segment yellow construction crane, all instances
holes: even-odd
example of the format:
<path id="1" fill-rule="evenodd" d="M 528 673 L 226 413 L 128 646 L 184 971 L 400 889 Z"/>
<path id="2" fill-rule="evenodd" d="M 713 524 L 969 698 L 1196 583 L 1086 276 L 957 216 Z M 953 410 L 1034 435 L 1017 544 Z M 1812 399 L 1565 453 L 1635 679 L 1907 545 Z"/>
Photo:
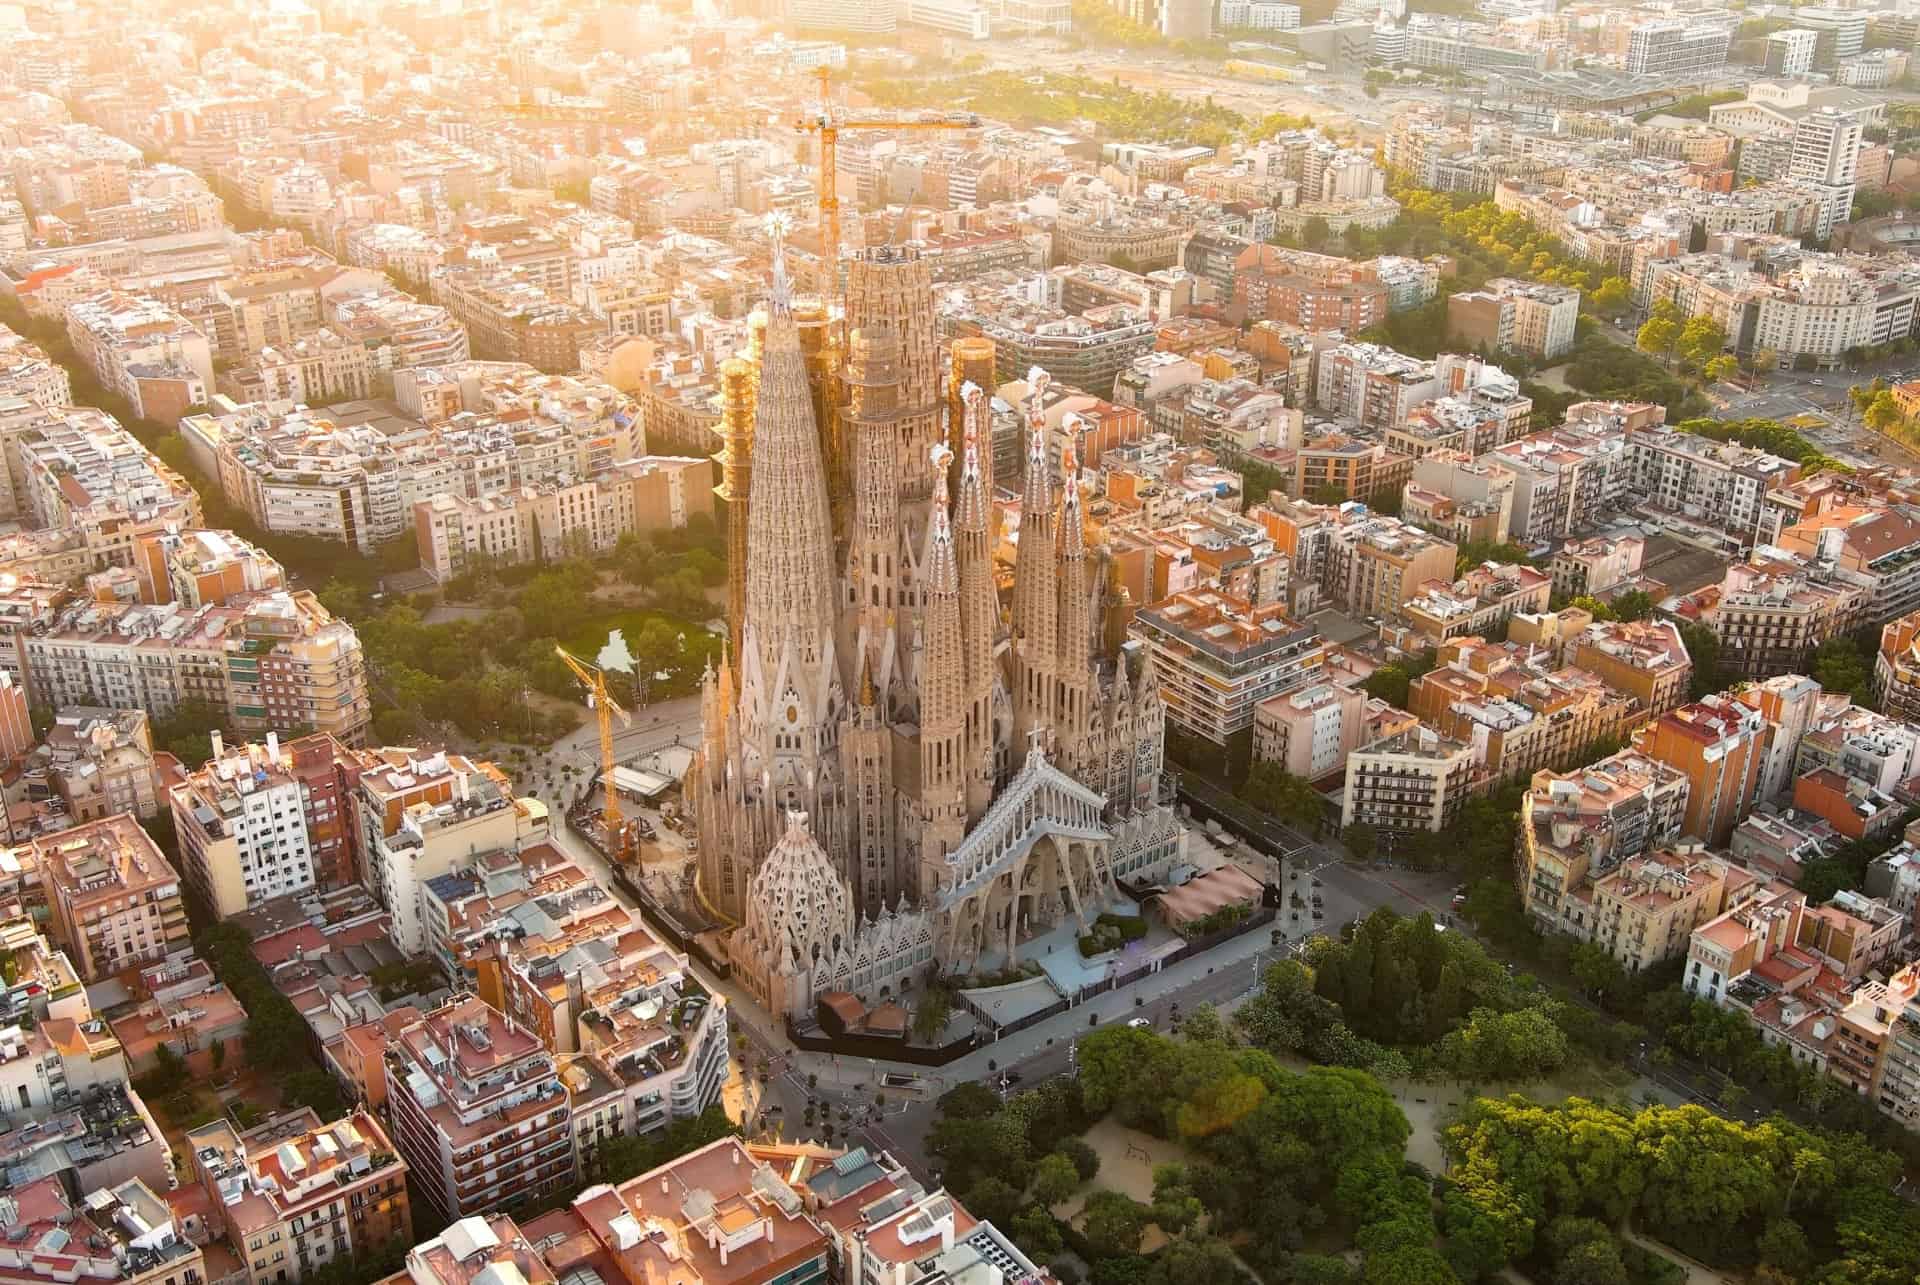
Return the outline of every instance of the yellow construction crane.
<path id="1" fill-rule="evenodd" d="M 610 696 L 606 682 L 605 651 L 601 657 L 603 664 L 598 666 L 585 662 L 562 646 L 556 645 L 555 652 L 587 690 L 588 702 L 596 713 L 600 744 L 601 777 L 603 792 L 602 818 L 608 840 L 620 858 L 625 856 L 624 825 L 614 778 L 615 759 L 613 737 L 613 718 L 617 715 L 624 724 L 631 724 L 631 717 Z"/>
<path id="2" fill-rule="evenodd" d="M 820 139 L 818 197 L 822 241 L 821 260 L 827 279 L 822 285 L 822 295 L 839 296 L 838 262 L 840 242 L 839 202 L 837 195 L 837 138 L 842 130 L 961 130 L 979 126 L 979 117 L 966 113 L 952 113 L 943 116 L 896 120 L 877 118 L 850 118 L 839 115 L 832 100 L 831 69 L 823 64 L 816 73 L 820 83 L 821 100 L 818 112 L 795 119 L 795 129 L 817 133 Z"/>

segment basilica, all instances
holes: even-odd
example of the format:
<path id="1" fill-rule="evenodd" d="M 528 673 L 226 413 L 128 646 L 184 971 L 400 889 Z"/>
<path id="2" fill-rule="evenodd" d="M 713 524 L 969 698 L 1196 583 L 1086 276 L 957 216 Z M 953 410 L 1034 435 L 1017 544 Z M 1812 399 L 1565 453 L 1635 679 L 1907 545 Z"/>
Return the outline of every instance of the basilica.
<path id="1" fill-rule="evenodd" d="M 823 992 L 848 991 L 877 1004 L 929 975 L 1016 965 L 1023 941 L 1071 917 L 1084 926 L 1110 900 L 1116 879 L 1153 881 L 1178 854 L 1179 825 L 1159 797 L 1164 713 L 1148 651 L 1124 640 L 1124 597 L 1086 523 L 1072 417 L 1050 429 L 1041 416 L 1047 376 L 1033 371 L 1009 611 L 1004 612 L 993 559 L 996 531 L 988 398 L 995 356 L 989 340 L 957 338 L 942 361 L 931 271 L 913 248 L 871 248 L 849 262 L 844 319 L 812 300 L 795 300 L 777 238 L 772 292 L 747 351 L 722 370 L 722 496 L 729 501 L 731 655 L 703 684 L 703 741 L 686 786 L 699 824 L 701 895 L 734 925 L 728 949 L 737 976 L 775 1014 L 807 1012 Z"/>

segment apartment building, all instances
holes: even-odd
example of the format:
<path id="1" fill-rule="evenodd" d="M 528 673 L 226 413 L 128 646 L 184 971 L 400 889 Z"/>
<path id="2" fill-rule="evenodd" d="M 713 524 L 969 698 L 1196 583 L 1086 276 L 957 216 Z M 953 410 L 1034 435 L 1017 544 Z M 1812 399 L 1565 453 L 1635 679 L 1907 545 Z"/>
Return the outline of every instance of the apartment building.
<path id="1" fill-rule="evenodd" d="M 1487 562 L 1469 569 L 1466 575 L 1451 581 L 1429 581 L 1420 586 L 1419 595 L 1404 602 L 1398 613 L 1424 641 L 1440 642 L 1467 635 L 1487 637 L 1501 635 L 1515 614 L 1543 612 L 1547 607 L 1552 586 L 1548 576 L 1527 566 Z"/>
<path id="2" fill-rule="evenodd" d="M 573 1182 L 575 1174 L 572 1110 L 552 1053 L 531 1033 L 473 995 L 464 995 L 420 1018 L 388 1045 L 386 1089 L 393 1139 L 421 1195 L 439 1218 L 455 1220 L 540 1198 Z"/>
<path id="3" fill-rule="evenodd" d="M 1810 565 L 1793 555 L 1765 545 L 1754 548 L 1747 562 L 1730 565 L 1719 584 L 1665 601 L 1662 608 L 1677 619 L 1702 624 L 1712 630 L 1720 644 L 1719 662 L 1727 671 L 1752 679 L 1806 669 L 1816 648 L 1831 638 L 1847 635 L 1859 626 L 1869 605 L 1869 589 L 1830 565 Z"/>
<path id="4" fill-rule="evenodd" d="M 1421 586 L 1436 579 L 1451 583 L 1457 551 L 1453 545 L 1404 522 L 1363 512 L 1338 514 L 1330 526 L 1321 563 L 1320 581 L 1327 597 L 1353 616 L 1391 616 L 1406 602 L 1418 596 Z"/>
<path id="5" fill-rule="evenodd" d="M 1409 483 L 1403 491 L 1402 516 L 1405 521 L 1458 543 L 1481 538 L 1495 544 L 1504 543 L 1510 536 L 1515 487 L 1513 475 L 1497 465 L 1473 459 L 1462 449 L 1439 449 L 1416 458 Z"/>
<path id="6" fill-rule="evenodd" d="M 1458 292 L 1449 296 L 1447 311 L 1447 337 L 1490 352 L 1506 350 L 1550 361 L 1572 350 L 1581 292 L 1574 288 L 1496 277 L 1477 290 Z"/>
<path id="7" fill-rule="evenodd" d="M 220 390 L 240 402 L 284 401 L 314 405 L 365 398 L 374 395 L 380 369 L 373 352 L 365 344 L 322 327 L 290 341 L 263 347 L 247 365 L 230 370 L 220 377 Z"/>
<path id="8" fill-rule="evenodd" d="M 1796 672 L 1766 676 L 1739 686 L 1734 698 L 1758 710 L 1773 730 L 1756 790 L 1756 802 L 1783 804 L 1790 800 L 1802 741 L 1815 725 L 1823 699 L 1820 685 Z"/>
<path id="9" fill-rule="evenodd" d="M 1768 492 L 1798 479 L 1799 465 L 1759 450 L 1689 434 L 1661 425 L 1629 431 L 1628 442 L 1633 491 L 1654 508 L 1680 514 L 1701 524 L 1721 529 L 1744 547 L 1759 541 L 1763 529 L 1763 500 Z"/>
<path id="10" fill-rule="evenodd" d="M 404 749 L 382 749 L 362 764 L 351 801 L 359 833 L 358 845 L 368 884 L 393 917 L 393 941 L 403 951 L 416 955 L 429 945 L 420 892 L 429 881 L 464 866 L 480 853 L 518 847 L 541 836 L 544 820 L 521 808 L 506 777 L 494 765 L 443 752 L 427 753 Z"/>
<path id="11" fill-rule="evenodd" d="M 132 814 L 121 814 L 32 840 L 29 846 L 46 898 L 53 937 L 66 949 L 80 977 L 88 984 L 127 973 L 189 947 L 188 928 L 178 875 Z"/>
<path id="12" fill-rule="evenodd" d="M 1688 689 L 1693 666 L 1677 627 L 1671 621 L 1648 620 L 1632 622 L 1593 623 L 1565 643 L 1564 658 L 1567 664 L 1597 674 L 1607 685 L 1632 697 L 1638 710 L 1647 717 L 1656 717 L 1680 704 Z"/>
<path id="13" fill-rule="evenodd" d="M 996 379 L 1003 383 L 1023 378 L 1035 365 L 1050 372 L 1057 385 L 1079 389 L 1100 398 L 1112 398 L 1116 380 L 1134 359 L 1154 347 L 1157 323 L 1147 314 L 1125 304 L 1106 305 L 1076 316 L 1057 309 L 1005 304 L 956 321 L 956 335 L 984 337 L 994 343 Z"/>
<path id="14" fill-rule="evenodd" d="M 131 813 L 144 820 L 156 816 L 161 802 L 156 790 L 156 770 L 148 718 L 144 710 L 67 707 L 58 711 L 43 741 L 43 749 L 29 758 L 22 771 L 31 794 L 35 776 L 41 774 L 65 805 L 67 816 L 76 822 L 91 822 L 121 813 Z"/>
<path id="15" fill-rule="evenodd" d="M 1638 575 L 1644 554 L 1645 542 L 1640 536 L 1610 537 L 1600 536 L 1567 541 L 1556 548 L 1549 567 L 1553 593 L 1569 598 L 1602 594 Z"/>
<path id="16" fill-rule="evenodd" d="M 1797 747 L 1794 765 L 1795 779 L 1819 768 L 1830 768 L 1844 777 L 1860 780 L 1883 795 L 1892 796 L 1920 771 L 1920 729 L 1863 707 L 1853 706 L 1843 693 L 1822 697 Z"/>
<path id="17" fill-rule="evenodd" d="M 1350 335 L 1384 322 L 1392 308 L 1390 289 L 1366 266 L 1349 260 L 1262 244 L 1247 247 L 1236 257 L 1231 274 L 1232 315 L 1245 323 L 1269 321 L 1316 332 L 1334 330 Z"/>
<path id="18" fill-rule="evenodd" d="M 1681 772 L 1688 780 L 1688 797 L 1683 830 L 1716 848 L 1725 848 L 1734 827 L 1751 811 L 1772 730 L 1758 710 L 1724 696 L 1708 695 L 1701 700 L 1669 710 L 1636 731 L 1632 742 L 1638 751 Z"/>
<path id="19" fill-rule="evenodd" d="M 1360 745 L 1363 731 L 1366 696 L 1359 688 L 1322 682 L 1261 701 L 1254 710 L 1253 761 L 1274 763 L 1290 775 L 1315 782 L 1341 768 L 1348 755 Z"/>
<path id="20" fill-rule="evenodd" d="M 836 1235 L 845 1234 L 849 1241 L 876 1239 L 863 1209 L 835 1200 L 831 1214 L 819 1209 L 809 1185 L 815 1180 L 831 1197 L 840 1195 L 840 1184 L 858 1181 L 875 1219 L 913 1203 L 908 1193 L 881 1185 L 866 1152 L 808 1155 L 802 1147 L 752 1144 L 730 1136 L 617 1186 L 590 1186 L 573 1203 L 528 1223 L 526 1237 L 545 1248 L 533 1258 L 535 1270 L 556 1278 L 596 1260 L 628 1280 L 666 1276 L 689 1285 L 819 1285 L 833 1273 Z M 930 1273 L 953 1232 L 907 1233 Z M 877 1236 L 883 1256 L 888 1243 L 901 1243 L 884 1234 Z M 834 1278 L 850 1282 L 861 1279 L 843 1274 Z"/>
<path id="21" fill-rule="evenodd" d="M 1756 880 L 1746 872 L 1708 854 L 1699 844 L 1689 844 L 1628 858 L 1575 893 L 1566 921 L 1571 936 L 1601 945 L 1630 972 L 1687 954 L 1695 927 L 1718 916 L 1755 890 Z"/>
<path id="22" fill-rule="evenodd" d="M 727 1075 L 728 1010 L 725 999 L 709 993 L 692 977 L 685 958 L 662 943 L 637 916 L 597 886 L 552 852 L 532 881 L 515 877 L 528 868 L 500 856 L 475 866 L 487 872 L 484 895 L 469 895 L 448 908 L 447 947 L 457 961 L 449 975 L 472 974 L 478 994 L 562 1058 L 562 1078 L 586 1077 L 602 1088 L 596 1096 L 596 1126 L 612 1135 L 645 1135 L 717 1104 Z M 576 1140 L 583 1158 L 591 1152 L 596 1140 L 583 1136 Z M 429 885 L 429 900 L 448 880 Z M 539 918 L 523 909 L 538 906 Z"/>
<path id="23" fill-rule="evenodd" d="M 169 796 L 185 877 L 217 916 L 224 919 L 276 898 L 310 892 L 317 882 L 307 823 L 306 787 L 290 770 L 290 758 L 283 757 L 276 733 L 269 733 L 265 745 L 243 745 L 230 755 L 217 746 L 214 758 L 170 788 Z"/>
<path id="24" fill-rule="evenodd" d="M 1725 66 L 1733 32 L 1728 26 L 1719 24 L 1688 25 L 1682 21 L 1642 21 L 1630 30 L 1626 52 L 1626 73 L 1635 78 L 1670 78 L 1714 72 Z"/>
<path id="25" fill-rule="evenodd" d="M 1304 442 L 1294 453 L 1293 494 L 1313 498 L 1331 494 L 1364 502 L 1399 493 L 1409 479 L 1413 458 L 1390 450 L 1379 442 L 1357 440 L 1340 433 L 1329 433 Z"/>
<path id="26" fill-rule="evenodd" d="M 32 402 L 48 410 L 72 404 L 70 379 L 65 368 L 47 356 L 42 348 L 0 324 L 0 402 L 16 397 Z"/>
<path id="27" fill-rule="evenodd" d="M 1341 827 L 1364 823 L 1377 831 L 1383 846 L 1391 851 L 1396 835 L 1418 831 L 1437 832 L 1456 821 L 1462 806 L 1478 787 L 1473 747 L 1419 724 L 1358 747 L 1347 757 Z"/>
<path id="28" fill-rule="evenodd" d="M 276 559 L 231 530 L 169 530 L 142 537 L 136 545 L 133 567 L 142 603 L 178 603 L 187 608 L 221 605 L 243 595 L 287 588 L 284 570 Z"/>
<path id="29" fill-rule="evenodd" d="M 102 385 L 125 399 L 136 417 L 174 426 L 189 407 L 206 403 L 214 383 L 212 352 L 206 337 L 183 317 L 165 305 L 145 297 L 105 291 L 66 307 L 66 332 L 74 350 Z"/>
<path id="30" fill-rule="evenodd" d="M 1406 356 L 1380 345 L 1365 343 L 1342 343 L 1321 352 L 1317 363 L 1315 406 L 1325 413 L 1350 419 L 1364 429 L 1380 432 L 1403 423 L 1414 408 L 1449 391 L 1432 362 Z"/>
<path id="31" fill-rule="evenodd" d="M 0 406 L 0 445 L 11 487 L 0 487 L 0 514 L 37 528 L 64 533 L 85 547 L 87 571 L 132 564 L 134 543 L 144 535 L 171 527 L 201 527 L 201 504 L 191 486 L 109 416 L 93 408 L 67 407 L 46 410 L 31 402 Z"/>
<path id="32" fill-rule="evenodd" d="M 712 459 L 648 456 L 623 461 L 591 479 L 568 483 L 542 482 L 472 498 L 444 492 L 413 504 L 414 530 L 422 567 L 443 583 L 476 566 L 505 566 L 534 561 L 556 562 L 583 552 L 602 553 L 612 549 L 622 535 L 685 528 L 693 517 L 715 515 Z"/>
<path id="33" fill-rule="evenodd" d="M 438 268 L 432 275 L 433 301 L 465 329 L 472 354 L 482 360 L 523 362 L 549 374 L 577 371 L 581 346 L 606 328 L 600 320 L 565 299 L 566 283 L 555 287 L 540 282 L 532 260 L 507 268 L 487 266 Z"/>
<path id="34" fill-rule="evenodd" d="M 1574 915 L 1585 915 L 1586 903 L 1580 894 L 1590 883 L 1629 860 L 1673 842 L 1682 832 L 1688 805 L 1689 781 L 1683 772 L 1633 750 L 1626 750 L 1574 772 L 1538 771 L 1522 801 L 1519 848 L 1516 858 L 1516 884 L 1525 909 L 1545 930 L 1571 932 Z"/>
<path id="35" fill-rule="evenodd" d="M 1619 737 L 1633 715 L 1632 701 L 1581 669 L 1551 667 L 1518 645 L 1490 644 L 1468 635 L 1440 644 L 1435 668 L 1413 681 L 1408 698 L 1409 709 L 1426 725 L 1454 739 L 1471 744 L 1488 778 L 1496 782 L 1527 778 L 1539 770 L 1577 761 L 1583 751 L 1600 739 Z"/>
<path id="36" fill-rule="evenodd" d="M 366 552 L 411 530 L 415 504 L 441 494 L 480 496 L 549 481 L 570 484 L 602 473 L 644 452 L 631 399 L 570 376 L 541 376 L 524 366 L 477 363 L 415 378 L 407 385 L 418 404 L 450 409 L 451 397 L 429 396 L 425 389 L 458 390 L 460 411 L 426 426 L 381 402 L 348 403 L 317 410 L 257 405 L 188 418 L 181 427 L 182 440 L 201 473 L 219 479 L 223 493 L 266 531 L 340 541 Z"/>
<path id="37" fill-rule="evenodd" d="M 1909 506 L 1870 497 L 1848 497 L 1831 503 L 1784 526 L 1775 541 L 1781 548 L 1805 558 L 1833 557 L 1837 567 L 1866 577 L 1871 586 L 1871 599 L 1864 623 L 1883 624 L 1920 608 L 1920 519 Z M 1830 542 L 1835 538 L 1826 532 L 1840 532 L 1837 555 Z"/>
<path id="38" fill-rule="evenodd" d="M 1315 683 L 1325 662 L 1325 643 L 1318 631 L 1291 618 L 1279 603 L 1256 607 L 1212 589 L 1186 591 L 1136 612 L 1129 633 L 1151 649 L 1168 717 L 1188 732 L 1221 745 L 1254 726 L 1256 707 L 1268 699 Z"/>
<path id="39" fill-rule="evenodd" d="M 247 1285 L 296 1285 L 310 1274 L 350 1259 L 372 1261 L 397 1240 L 412 1243 L 406 1165 L 378 1120 L 363 1109 L 324 1124 L 310 1108 L 242 1132 L 226 1119 L 187 1132 L 194 1177 L 212 1202 L 230 1247 L 244 1262 Z"/>
<path id="40" fill-rule="evenodd" d="M 1750 1009 L 1756 992 L 1789 991 L 1804 983 L 1819 964 L 1798 948 L 1806 896 L 1788 884 L 1770 883 L 1751 899 L 1699 925 L 1692 931 L 1681 986 L 1690 995 L 1722 1006 L 1735 1002 L 1735 996 L 1747 995 Z"/>
<path id="41" fill-rule="evenodd" d="M 1571 407 L 1566 425 L 1534 433 L 1489 452 L 1480 462 L 1501 469 L 1514 479 L 1510 524 L 1512 539 L 1530 545 L 1577 535 L 1605 524 L 1607 517 L 1629 504 L 1631 471 L 1625 432 L 1614 418 L 1575 420 Z"/>
<path id="42" fill-rule="evenodd" d="M 1920 612 L 1911 612 L 1883 626 L 1874 665 L 1874 694 L 1877 707 L 1885 714 L 1909 722 L 1920 722 Z"/>
<path id="43" fill-rule="evenodd" d="M 193 1285 L 208 1280 L 206 1255 L 189 1237 L 168 1201 L 138 1176 L 92 1189 L 78 1205 L 71 1200 L 58 1173 L 15 1185 L 5 1199 L 8 1233 L 12 1238 L 8 1276 L 22 1285 L 60 1285 L 81 1278 L 106 1285 Z"/>

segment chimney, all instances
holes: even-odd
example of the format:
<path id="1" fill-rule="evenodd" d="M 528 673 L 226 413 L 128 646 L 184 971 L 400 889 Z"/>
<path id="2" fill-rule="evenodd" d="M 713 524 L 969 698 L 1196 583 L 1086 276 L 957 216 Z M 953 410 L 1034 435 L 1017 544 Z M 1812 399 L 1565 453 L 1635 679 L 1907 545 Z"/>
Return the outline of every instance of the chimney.
<path id="1" fill-rule="evenodd" d="M 212 755 L 213 759 L 217 760 L 224 756 L 224 745 L 221 730 L 215 729 L 209 733 Z"/>

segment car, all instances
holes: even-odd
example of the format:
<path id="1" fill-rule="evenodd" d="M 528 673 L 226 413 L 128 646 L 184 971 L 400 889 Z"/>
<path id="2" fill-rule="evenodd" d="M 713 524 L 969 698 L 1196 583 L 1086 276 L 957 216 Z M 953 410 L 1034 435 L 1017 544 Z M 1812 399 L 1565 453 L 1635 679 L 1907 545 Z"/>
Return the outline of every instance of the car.
<path id="1" fill-rule="evenodd" d="M 1461 910 L 1467 905 L 1468 897 L 1464 894 L 1455 894 L 1452 899 L 1452 908 L 1455 910 Z"/>
<path id="2" fill-rule="evenodd" d="M 1810 385 L 1816 387 L 1823 387 L 1825 382 L 1821 379 L 1816 378 L 1809 381 Z"/>
<path id="3" fill-rule="evenodd" d="M 1151 1019 L 1144 1017 L 1136 1017 L 1127 1021 L 1125 1025 L 1129 1028 L 1136 1029 L 1150 1029 L 1152 1025 Z"/>

